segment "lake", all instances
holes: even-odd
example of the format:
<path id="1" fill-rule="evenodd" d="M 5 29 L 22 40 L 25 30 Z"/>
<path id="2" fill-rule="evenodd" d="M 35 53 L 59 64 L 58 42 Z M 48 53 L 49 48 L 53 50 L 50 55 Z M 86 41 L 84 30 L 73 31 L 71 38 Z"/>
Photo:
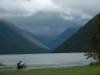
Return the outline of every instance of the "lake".
<path id="1" fill-rule="evenodd" d="M 86 65 L 90 63 L 90 60 L 87 60 L 85 55 L 84 57 L 84 53 L 56 53 L 52 54 L 23 54 L 9 55 L 0 55 L 0 63 L 8 64 L 12 65 L 16 65 L 17 62 L 21 60 L 28 65 L 43 65 L 58 66 L 79 66 Z"/>

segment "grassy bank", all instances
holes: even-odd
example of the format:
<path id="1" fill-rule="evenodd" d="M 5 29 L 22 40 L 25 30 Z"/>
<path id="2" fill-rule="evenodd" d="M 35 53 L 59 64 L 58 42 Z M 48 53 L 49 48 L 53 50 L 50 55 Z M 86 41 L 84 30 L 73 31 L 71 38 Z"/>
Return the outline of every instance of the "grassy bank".
<path id="1" fill-rule="evenodd" d="M 100 66 L 86 66 L 84 67 L 80 67 L 68 68 L 54 69 L 41 69 L 35 70 L 25 71 L 21 71 L 7 72 L 0 72 L 0 75 L 100 75 Z"/>
<path id="2" fill-rule="evenodd" d="M 5 65 L 0 63 L 0 66 L 5 66 Z"/>

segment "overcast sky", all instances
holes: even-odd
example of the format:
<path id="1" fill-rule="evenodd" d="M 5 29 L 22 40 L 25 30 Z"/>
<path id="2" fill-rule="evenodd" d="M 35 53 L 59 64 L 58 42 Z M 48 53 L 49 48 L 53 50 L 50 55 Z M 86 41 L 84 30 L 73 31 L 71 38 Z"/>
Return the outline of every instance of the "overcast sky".
<path id="1" fill-rule="evenodd" d="M 29 18 L 34 15 L 35 15 L 39 12 L 41 12 L 39 11 L 45 12 L 49 14 L 50 13 L 58 13 L 60 17 L 67 21 L 71 21 L 75 20 L 73 21 L 77 20 L 77 16 L 80 20 L 80 21 L 87 20 L 89 20 L 98 13 L 100 12 L 100 0 L 0 0 L 0 17 L 2 18 L 6 18 L 13 19 L 13 18 L 17 20 L 17 18 Z M 45 33 L 45 30 L 48 34 L 51 30 L 52 31 L 54 30 L 50 29 L 50 25 L 49 27 L 48 25 L 44 27 L 42 26 L 43 29 L 42 29 Z M 38 31 L 38 33 L 41 28 L 41 26 L 36 25 L 38 26 L 33 25 L 34 28 L 32 29 L 37 30 L 33 32 L 35 32 Z M 61 25 L 60 27 L 59 25 L 58 31 L 60 31 L 61 29 L 60 30 L 61 26 L 63 31 L 64 26 L 63 28 L 63 25 Z M 38 29 L 33 29 L 36 27 Z M 42 32 L 41 30 L 40 32 Z"/>
<path id="2" fill-rule="evenodd" d="M 47 12 L 45 11 L 54 12 L 52 11 L 66 13 L 68 15 L 73 15 L 71 16 L 76 15 L 83 15 L 81 16 L 89 18 L 87 17 L 94 15 L 100 11 L 100 0 L 0 0 L 0 16 L 16 16 L 16 14 L 20 16 L 30 16 L 37 13 L 39 11 L 43 11 Z"/>

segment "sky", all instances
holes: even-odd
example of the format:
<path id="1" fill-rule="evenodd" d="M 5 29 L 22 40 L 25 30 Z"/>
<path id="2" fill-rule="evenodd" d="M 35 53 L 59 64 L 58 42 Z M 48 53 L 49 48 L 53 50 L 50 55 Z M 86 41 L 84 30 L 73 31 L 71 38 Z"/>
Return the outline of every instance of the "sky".
<path id="1" fill-rule="evenodd" d="M 22 27 L 22 28 L 30 31 L 36 34 L 51 35 L 57 35 L 59 34 L 68 28 L 70 25 L 67 25 L 68 21 L 69 22 L 73 23 L 71 25 L 74 26 L 80 25 L 80 26 L 84 24 L 92 18 L 97 14 L 100 12 L 100 0 L 0 0 L 0 18 L 3 18 L 15 23 L 18 26 Z M 61 24 L 63 25 L 55 24 L 51 25 L 49 24 L 39 24 L 37 25 L 33 23 L 37 21 L 39 22 L 44 19 L 45 21 L 46 19 L 50 20 L 58 16 L 60 16 L 57 18 L 61 18 L 65 22 L 66 20 L 66 25 L 64 24 L 65 25 Z M 25 21 L 24 20 L 28 23 L 26 23 L 22 23 Z M 55 23 L 57 21 L 59 21 L 55 19 Z M 29 23 L 30 21 L 30 24 L 26 24 Z M 32 20 L 37 20 L 35 21 Z M 46 23 L 46 21 L 44 22 Z M 51 20 L 50 22 L 52 22 Z M 39 15 L 40 14 L 42 15 Z M 80 24 L 81 23 L 83 24 Z"/>

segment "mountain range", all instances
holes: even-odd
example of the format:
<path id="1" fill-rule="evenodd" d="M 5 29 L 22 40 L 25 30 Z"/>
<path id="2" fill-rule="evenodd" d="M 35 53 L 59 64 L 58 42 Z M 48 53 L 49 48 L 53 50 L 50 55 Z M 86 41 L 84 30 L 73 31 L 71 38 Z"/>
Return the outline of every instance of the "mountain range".
<path id="1" fill-rule="evenodd" d="M 49 52 L 58 53 L 75 52 L 83 52 L 83 49 L 87 47 L 88 47 L 89 40 L 87 39 L 89 39 L 89 35 L 91 35 L 91 33 L 89 32 L 93 31 L 93 27 L 98 24 L 100 24 L 100 14 L 97 15 L 85 25 L 81 27 L 79 26 L 71 27 L 73 26 L 67 27 L 67 29 L 57 36 L 45 35 L 36 35 L 33 33 L 23 29 L 24 28 L 20 28 L 20 27 L 15 25 L 15 24 L 7 22 L 6 20 L 0 19 L 0 54 L 20 54 L 37 53 L 51 53 Z M 53 15 L 55 16 L 54 18 L 50 17 L 52 18 L 47 18 L 47 15 L 45 19 L 38 21 L 40 20 L 35 20 L 34 24 L 39 25 L 44 24 L 45 27 L 46 25 L 47 24 L 53 28 L 56 24 L 58 24 L 58 26 L 62 24 L 65 25 L 72 25 L 72 23 L 71 22 L 67 22 L 56 15 L 57 16 Z M 24 19 L 26 24 L 28 24 L 27 18 L 26 20 Z M 29 23 L 32 24 L 32 22 Z M 24 23 L 23 21 L 22 23 Z M 75 24 L 77 24 L 76 22 Z M 55 25 L 53 25 L 54 23 Z"/>
<path id="2" fill-rule="evenodd" d="M 63 41 L 67 40 L 69 36 L 73 34 L 71 33 L 74 33 L 78 30 L 76 29 L 81 27 L 79 26 L 82 26 L 84 23 L 84 21 L 76 20 L 78 21 L 74 20 L 73 21 L 64 19 L 59 13 L 49 12 L 51 13 L 45 12 L 39 11 L 41 12 L 37 12 L 36 14 L 29 17 L 28 18 L 24 17 L 8 18 L 6 18 L 6 20 L 12 23 L 25 30 L 31 32 L 34 36 L 35 34 L 36 38 L 44 44 L 48 46 L 49 48 L 53 49 L 57 47 L 58 46 L 63 43 Z M 59 41 L 59 42 L 56 41 L 60 40 Z"/>
<path id="3" fill-rule="evenodd" d="M 85 50 L 83 49 L 89 47 L 89 38 L 91 34 L 92 36 L 91 32 L 94 32 L 94 29 L 92 28 L 97 27 L 96 30 L 97 30 L 99 24 L 100 26 L 100 14 L 99 14 L 97 15 L 91 20 L 87 23 L 86 24 L 86 25 L 82 27 L 74 34 L 67 40 L 53 51 L 55 53 L 60 53 L 73 52 L 82 52 Z"/>
<path id="4" fill-rule="evenodd" d="M 48 47 L 43 44 L 34 37 L 33 36 L 32 34 L 21 29 L 17 27 L 13 24 L 1 19 L 0 20 L 0 54 L 19 54 L 34 53 L 47 53 L 49 49 Z"/>
<path id="5" fill-rule="evenodd" d="M 70 27 L 66 29 L 67 30 L 63 32 L 58 36 L 56 36 L 58 37 L 52 40 L 52 41 L 47 44 L 49 48 L 53 50 L 54 49 L 56 48 L 68 39 L 80 28 L 78 27 Z"/>

